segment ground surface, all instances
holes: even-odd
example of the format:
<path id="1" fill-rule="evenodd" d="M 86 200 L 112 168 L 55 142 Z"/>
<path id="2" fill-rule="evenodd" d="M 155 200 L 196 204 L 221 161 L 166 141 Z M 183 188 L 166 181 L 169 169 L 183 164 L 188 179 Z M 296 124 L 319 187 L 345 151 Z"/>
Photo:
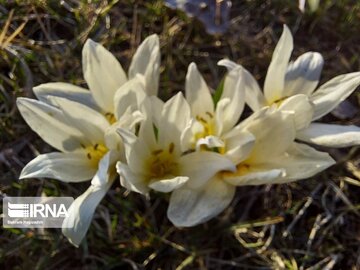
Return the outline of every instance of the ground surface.
<path id="1" fill-rule="evenodd" d="M 206 34 L 200 23 L 164 6 L 162 1 L 78 1 L 74 0 L 56 1 L 1 1 L 0 3 L 0 33 L 8 20 L 9 26 L 4 39 L 0 34 L 0 158 L 0 192 L 12 196 L 35 196 L 43 193 L 55 196 L 67 195 L 77 197 L 88 184 L 65 184 L 54 180 L 34 179 L 19 182 L 18 177 L 23 166 L 38 154 L 52 151 L 24 122 L 15 107 L 16 97 L 25 96 L 32 97 L 31 87 L 45 82 L 62 81 L 84 85 L 81 68 L 81 48 L 88 37 L 100 42 L 115 54 L 126 69 L 137 46 L 149 34 L 156 33 L 160 35 L 162 56 L 161 95 L 166 100 L 172 93 L 183 90 L 186 68 L 191 61 L 196 62 L 210 85 L 215 88 L 225 71 L 215 65 L 223 56 L 235 60 L 250 70 L 262 84 L 275 45 L 285 22 L 295 35 L 294 58 L 305 51 L 320 51 L 326 60 L 321 81 L 324 82 L 336 75 L 360 70 L 360 3 L 354 0 L 324 1 L 316 14 L 300 14 L 295 1 L 234 1 L 230 30 L 223 35 L 213 36 Z M 337 165 L 316 177 L 291 184 L 240 188 L 231 206 L 217 218 L 203 225 L 188 229 L 176 229 L 166 218 L 167 196 L 155 195 L 148 201 L 139 195 L 127 192 L 117 183 L 99 206 L 85 242 L 77 249 L 70 245 L 58 229 L 43 230 L 0 229 L 0 269 L 7 269 L 258 269 L 360 269 L 360 151 L 359 146 L 340 150 L 330 150 L 331 155 L 338 161 Z M 358 90 L 339 110 L 322 120 L 326 122 L 360 125 L 360 95 Z M 9 19 L 12 9 L 14 15 Z"/>

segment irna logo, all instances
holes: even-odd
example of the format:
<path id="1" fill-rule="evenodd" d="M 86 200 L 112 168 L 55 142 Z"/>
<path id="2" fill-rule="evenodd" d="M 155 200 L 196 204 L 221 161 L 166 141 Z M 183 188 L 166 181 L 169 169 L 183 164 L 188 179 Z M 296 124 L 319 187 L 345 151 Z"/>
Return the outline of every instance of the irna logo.
<path id="1" fill-rule="evenodd" d="M 64 218 L 68 216 L 67 210 L 64 204 L 59 204 L 36 203 L 37 204 L 12 203 L 8 202 L 8 216 L 12 218 L 34 218 L 41 217 L 46 218 L 51 217 L 55 217 L 57 218 L 62 217 Z"/>
<path id="2" fill-rule="evenodd" d="M 5 196 L 3 199 L 3 226 L 13 228 L 61 228 L 64 226 L 73 226 L 67 223 L 63 224 L 64 219 L 69 216 L 68 212 L 70 207 L 75 200 L 71 197 L 13 197 Z"/>

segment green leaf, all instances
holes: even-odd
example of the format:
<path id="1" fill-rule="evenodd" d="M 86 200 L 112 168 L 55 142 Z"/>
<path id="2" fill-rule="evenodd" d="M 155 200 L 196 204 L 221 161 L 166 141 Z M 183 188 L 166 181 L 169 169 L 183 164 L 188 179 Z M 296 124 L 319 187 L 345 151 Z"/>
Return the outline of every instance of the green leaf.
<path id="1" fill-rule="evenodd" d="M 215 91 L 214 96 L 213 94 L 213 99 L 215 107 L 216 109 L 216 106 L 220 99 L 223 91 L 225 78 L 224 76 L 223 78 Z"/>

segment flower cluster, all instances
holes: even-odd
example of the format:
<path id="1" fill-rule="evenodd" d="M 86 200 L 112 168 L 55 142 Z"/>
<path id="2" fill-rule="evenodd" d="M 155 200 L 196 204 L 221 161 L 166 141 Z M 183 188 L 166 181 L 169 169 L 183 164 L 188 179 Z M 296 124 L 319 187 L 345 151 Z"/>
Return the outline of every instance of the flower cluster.
<path id="1" fill-rule="evenodd" d="M 59 151 L 39 155 L 23 168 L 20 178 L 51 178 L 66 182 L 81 182 L 91 180 L 89 188 L 73 202 L 69 210 L 69 215 L 64 221 L 63 234 L 77 247 L 84 237 L 91 222 L 95 209 L 119 174 L 121 185 L 128 190 L 147 195 L 152 191 L 171 193 L 167 215 L 174 226 L 185 227 L 193 226 L 207 221 L 224 210 L 232 200 L 237 186 L 285 183 L 310 177 L 336 163 L 328 153 L 318 151 L 305 143 L 334 147 L 346 147 L 360 143 L 360 128 L 355 126 L 341 126 L 312 122 L 327 114 L 354 91 L 360 83 L 360 72 L 337 76 L 317 89 L 324 58 L 319 53 L 307 52 L 293 62 L 289 62 L 293 46 L 292 34 L 285 25 L 283 32 L 273 54 L 262 91 L 254 78 L 242 66 L 225 59 L 220 61 L 228 70 L 216 98 L 211 95 L 211 91 L 194 63 L 190 63 L 186 77 L 185 96 L 180 92 L 164 103 L 157 97 L 159 81 L 160 59 L 159 38 L 155 35 L 146 38 L 136 51 L 127 74 L 112 54 L 99 44 L 89 39 L 84 45 L 82 58 L 84 76 L 90 91 L 67 83 L 47 83 L 33 88 L 37 99 L 19 98 L 17 104 L 21 114 L 30 127 L 46 142 Z M 245 104 L 254 111 L 248 118 L 241 117 Z"/>

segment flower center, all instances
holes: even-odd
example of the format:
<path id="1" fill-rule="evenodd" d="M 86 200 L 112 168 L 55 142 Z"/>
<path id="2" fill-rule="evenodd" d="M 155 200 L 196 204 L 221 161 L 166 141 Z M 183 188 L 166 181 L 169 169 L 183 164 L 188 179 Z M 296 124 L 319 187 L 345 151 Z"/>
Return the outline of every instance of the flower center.
<path id="1" fill-rule="evenodd" d="M 203 128 L 203 131 L 201 132 L 196 133 L 195 136 L 196 141 L 201 138 L 203 138 L 210 135 L 215 135 L 215 125 L 213 117 L 213 114 L 209 112 L 206 112 L 204 116 L 201 116 L 197 115 L 196 118 L 197 121 L 202 124 Z"/>
<path id="2" fill-rule="evenodd" d="M 116 119 L 113 113 L 107 112 L 106 114 L 105 112 L 105 117 L 108 121 L 111 125 L 112 124 L 116 122 Z"/>
<path id="3" fill-rule="evenodd" d="M 206 112 L 205 115 L 201 116 L 197 115 L 196 118 L 197 121 L 202 124 L 203 128 L 203 131 L 195 133 L 194 138 L 194 144 L 193 148 L 195 149 L 196 148 L 196 144 L 199 139 L 204 138 L 208 136 L 211 136 L 216 135 L 216 122 L 215 122 L 213 114 L 209 112 Z M 205 145 L 201 145 L 199 149 L 206 151 L 213 151 L 217 152 L 221 154 L 225 154 L 226 150 L 224 145 L 224 147 L 220 147 L 210 148 Z"/>
<path id="4" fill-rule="evenodd" d="M 167 175 L 175 175 L 176 173 L 177 168 L 177 164 L 174 160 L 173 154 L 174 152 L 174 147 L 175 147 L 174 143 L 170 143 L 167 149 L 161 149 L 155 150 L 152 152 L 148 162 L 150 177 L 158 179 L 162 178 Z"/>
<path id="5" fill-rule="evenodd" d="M 105 145 L 101 144 L 94 144 L 96 145 L 91 145 L 86 147 L 82 145 L 83 148 L 85 149 L 87 158 L 90 160 L 93 166 L 97 166 L 101 158 L 108 152 L 108 148 Z"/>

